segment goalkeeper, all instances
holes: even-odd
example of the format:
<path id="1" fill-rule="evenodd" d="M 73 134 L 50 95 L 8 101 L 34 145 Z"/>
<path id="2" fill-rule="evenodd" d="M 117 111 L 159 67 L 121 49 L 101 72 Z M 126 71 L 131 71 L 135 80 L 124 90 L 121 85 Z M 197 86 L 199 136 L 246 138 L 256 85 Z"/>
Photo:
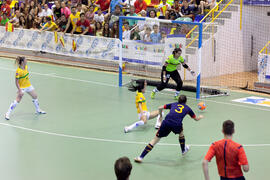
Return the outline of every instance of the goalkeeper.
<path id="1" fill-rule="evenodd" d="M 183 67 L 189 70 L 194 77 L 195 73 L 187 64 L 186 64 L 184 59 L 181 55 L 182 51 L 180 48 L 175 48 L 171 55 L 169 56 L 165 62 L 165 63 L 162 68 L 161 77 L 161 83 L 154 89 L 153 90 L 151 94 L 151 98 L 154 99 L 156 93 L 162 90 L 166 87 L 168 83 L 170 78 L 171 78 L 175 81 L 177 85 L 175 95 L 175 99 L 177 100 L 181 89 L 183 84 L 183 82 L 178 72 L 177 67 L 180 63 L 181 63 Z"/>

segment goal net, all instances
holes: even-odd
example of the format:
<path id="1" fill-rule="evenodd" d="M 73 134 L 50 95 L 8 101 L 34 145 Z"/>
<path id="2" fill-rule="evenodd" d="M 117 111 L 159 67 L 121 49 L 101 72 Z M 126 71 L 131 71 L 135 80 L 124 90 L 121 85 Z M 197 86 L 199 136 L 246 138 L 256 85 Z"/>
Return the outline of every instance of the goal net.
<path id="1" fill-rule="evenodd" d="M 181 19 L 182 21 L 160 20 L 162 19 L 135 17 L 121 17 L 120 20 L 120 30 L 119 34 L 121 43 L 119 50 L 119 62 L 119 85 L 125 84 L 130 82 L 130 75 L 132 75 L 134 79 L 147 79 L 149 85 L 157 86 L 160 83 L 161 71 L 163 65 L 168 56 L 172 54 L 174 48 L 181 48 L 182 52 L 181 56 L 183 57 L 190 68 L 195 71 L 196 75 L 194 76 L 188 71 L 180 65 L 178 67 L 178 71 L 183 81 L 183 90 L 196 92 L 196 98 L 198 99 L 202 97 L 203 93 L 210 95 L 215 95 L 222 94 L 218 87 L 202 86 L 201 81 L 205 77 L 214 75 L 206 64 L 203 63 L 201 47 L 202 43 L 202 30 L 203 24 L 192 22 L 188 19 Z M 177 86 L 174 81 L 170 79 L 168 87 L 173 89 Z M 201 69 L 204 69 L 204 73 L 201 74 Z M 188 47 L 186 46 L 191 43 L 193 43 Z M 188 34 L 193 29 L 192 33 Z M 194 38 L 196 39 L 192 42 L 191 42 Z"/>

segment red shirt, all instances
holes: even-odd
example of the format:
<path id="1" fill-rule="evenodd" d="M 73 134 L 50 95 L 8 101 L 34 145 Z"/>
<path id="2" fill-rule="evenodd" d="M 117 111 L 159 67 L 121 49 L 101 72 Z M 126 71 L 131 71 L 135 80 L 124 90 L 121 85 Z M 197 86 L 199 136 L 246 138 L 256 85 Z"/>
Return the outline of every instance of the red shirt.
<path id="1" fill-rule="evenodd" d="M 90 24 L 88 20 L 86 20 L 83 22 L 80 21 L 82 20 L 78 20 L 76 24 L 77 27 L 81 27 L 79 29 L 81 30 L 78 32 L 82 32 L 80 33 L 84 32 L 87 27 L 89 27 L 89 28 L 88 32 L 91 33 L 92 29 L 91 30 Z"/>
<path id="2" fill-rule="evenodd" d="M 108 9 L 110 5 L 110 0 L 99 0 L 95 3 L 97 4 L 101 5 L 100 6 L 101 11 L 104 11 Z"/>
<path id="3" fill-rule="evenodd" d="M 175 5 L 175 4 L 171 6 L 171 9 L 173 9 L 177 12 L 180 12 L 181 8 L 181 5 L 180 4 L 176 6 Z"/>
<path id="4" fill-rule="evenodd" d="M 134 4 L 135 10 L 135 12 L 136 14 L 142 11 L 142 10 L 146 10 L 147 9 L 147 5 L 145 1 L 144 0 L 140 1 L 141 0 L 136 0 Z"/>
<path id="5" fill-rule="evenodd" d="M 218 168 L 219 175 L 223 177 L 231 178 L 235 178 L 243 176 L 242 170 L 241 169 L 241 165 L 248 165 L 248 161 L 243 147 L 242 145 L 237 143 L 230 139 L 223 139 L 216 142 L 212 143 L 204 159 L 209 161 L 209 163 L 214 156 L 216 157 L 216 161 Z"/>
<path id="6" fill-rule="evenodd" d="M 6 13 L 8 17 L 10 16 L 10 12 L 11 10 L 9 5 L 7 4 L 1 6 L 1 11 L 2 13 Z"/>

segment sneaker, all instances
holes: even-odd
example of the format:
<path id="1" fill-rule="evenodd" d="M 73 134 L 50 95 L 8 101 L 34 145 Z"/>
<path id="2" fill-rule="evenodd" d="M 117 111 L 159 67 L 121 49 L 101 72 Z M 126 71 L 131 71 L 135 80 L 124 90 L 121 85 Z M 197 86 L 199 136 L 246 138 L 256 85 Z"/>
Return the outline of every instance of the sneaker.
<path id="1" fill-rule="evenodd" d="M 128 133 L 129 131 L 128 127 L 125 127 L 124 130 L 125 133 Z"/>
<path id="2" fill-rule="evenodd" d="M 7 112 L 5 115 L 5 119 L 8 120 L 10 119 L 9 114 Z"/>
<path id="3" fill-rule="evenodd" d="M 154 99 L 155 97 L 156 92 L 152 91 L 151 94 L 151 99 Z"/>
<path id="4" fill-rule="evenodd" d="M 190 149 L 190 146 L 189 145 L 185 145 L 185 149 L 184 152 L 182 152 L 183 157 Z"/>
<path id="5" fill-rule="evenodd" d="M 40 110 L 35 112 L 38 114 L 46 114 L 46 112 L 42 110 Z"/>
<path id="6" fill-rule="evenodd" d="M 137 157 L 133 160 L 138 163 L 142 163 L 142 159 L 143 160 L 141 157 Z"/>

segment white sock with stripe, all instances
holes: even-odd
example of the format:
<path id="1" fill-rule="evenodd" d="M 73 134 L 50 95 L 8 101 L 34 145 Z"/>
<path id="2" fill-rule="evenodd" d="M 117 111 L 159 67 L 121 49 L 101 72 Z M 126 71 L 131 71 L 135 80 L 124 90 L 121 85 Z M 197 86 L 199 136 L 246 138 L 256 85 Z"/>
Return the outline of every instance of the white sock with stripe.
<path id="1" fill-rule="evenodd" d="M 8 110 L 7 114 L 9 115 L 15 108 L 18 103 L 15 99 L 11 104 Z"/>
<path id="2" fill-rule="evenodd" d="M 138 127 L 139 126 L 145 125 L 143 124 L 145 123 L 141 120 L 139 121 L 138 121 L 127 127 L 129 131 L 130 130 L 131 130 Z"/>
<path id="3" fill-rule="evenodd" d="M 39 105 L 38 99 L 33 99 L 32 102 L 33 102 L 37 112 L 40 112 L 41 111 Z"/>

